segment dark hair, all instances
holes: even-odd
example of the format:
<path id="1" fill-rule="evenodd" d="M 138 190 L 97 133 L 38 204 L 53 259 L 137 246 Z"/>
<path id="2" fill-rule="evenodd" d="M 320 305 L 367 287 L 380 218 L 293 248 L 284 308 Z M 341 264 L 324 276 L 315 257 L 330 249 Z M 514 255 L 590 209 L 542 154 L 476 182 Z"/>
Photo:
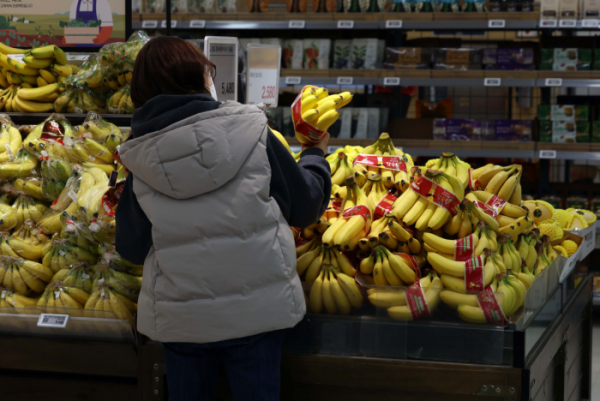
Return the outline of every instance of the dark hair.
<path id="1" fill-rule="evenodd" d="M 142 48 L 137 57 L 134 68 L 130 90 L 131 98 L 136 108 L 142 107 L 149 100 L 161 94 L 181 95 L 205 93 L 210 94 L 205 85 L 205 72 L 213 79 L 216 73 L 214 66 L 200 50 L 192 44 L 180 38 L 168 36 L 153 38 Z"/>

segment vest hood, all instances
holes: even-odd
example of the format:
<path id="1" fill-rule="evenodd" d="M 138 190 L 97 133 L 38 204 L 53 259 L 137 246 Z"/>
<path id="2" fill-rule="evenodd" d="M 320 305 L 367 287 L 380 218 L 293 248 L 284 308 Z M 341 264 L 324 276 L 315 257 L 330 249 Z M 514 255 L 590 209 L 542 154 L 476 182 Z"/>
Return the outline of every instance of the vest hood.
<path id="1" fill-rule="evenodd" d="M 228 183 L 238 172 L 258 142 L 267 124 L 267 119 L 263 109 L 253 105 L 242 105 L 236 102 L 225 102 L 217 109 L 200 113 L 187 118 L 156 132 L 129 140 L 120 147 L 120 156 L 123 163 L 135 176 L 158 192 L 175 199 L 189 199 L 213 191 Z"/>

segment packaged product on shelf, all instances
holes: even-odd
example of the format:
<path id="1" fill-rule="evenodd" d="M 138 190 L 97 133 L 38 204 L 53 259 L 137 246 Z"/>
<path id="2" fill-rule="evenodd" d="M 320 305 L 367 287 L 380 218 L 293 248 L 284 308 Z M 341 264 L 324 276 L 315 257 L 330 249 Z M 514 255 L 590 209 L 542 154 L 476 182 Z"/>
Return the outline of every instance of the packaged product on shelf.
<path id="1" fill-rule="evenodd" d="M 433 4 L 431 0 L 414 0 L 414 11 L 417 12 L 433 12 L 434 10 Z"/>
<path id="2" fill-rule="evenodd" d="M 241 50 L 242 49 L 247 50 L 248 43 L 249 44 L 261 44 L 261 39 L 259 38 L 240 38 L 239 41 Z"/>
<path id="3" fill-rule="evenodd" d="M 401 47 L 397 48 L 387 47 L 385 50 L 385 56 L 383 66 L 386 69 L 425 69 L 429 68 L 431 63 L 432 49 L 430 48 L 423 48 Z"/>
<path id="4" fill-rule="evenodd" d="M 102 113 L 106 113 L 106 99 L 97 95 L 88 88 L 77 86 L 73 86 L 60 95 L 60 97 L 54 102 L 54 110 L 59 113 L 76 113 L 80 114 L 87 113 L 91 111 Z"/>
<path id="5" fill-rule="evenodd" d="M 336 10 L 336 0 L 312 0 L 312 11 L 315 12 L 319 13 L 326 12 L 335 12 Z"/>
<path id="6" fill-rule="evenodd" d="M 487 138 L 487 139 L 499 141 L 532 141 L 532 120 L 496 120 L 490 123 L 493 130 L 493 138 Z"/>
<path id="7" fill-rule="evenodd" d="M 600 121 L 593 121 L 592 123 L 591 142 L 594 143 L 600 143 Z"/>
<path id="8" fill-rule="evenodd" d="M 561 208 L 561 206 L 562 202 L 560 197 L 555 194 L 547 194 L 543 196 L 539 199 L 548 203 L 555 208 Z"/>
<path id="9" fill-rule="evenodd" d="M 380 112 L 379 108 L 368 108 L 368 121 L 367 134 L 367 138 L 371 138 L 375 139 L 378 138 L 381 132 L 380 127 Z"/>
<path id="10" fill-rule="evenodd" d="M 485 67 L 486 70 L 507 71 L 518 71 L 516 70 L 525 71 L 534 71 L 536 70 L 536 66 L 532 64 L 531 65 L 513 64 L 486 64 Z"/>
<path id="11" fill-rule="evenodd" d="M 343 107 L 340 111 L 340 117 L 339 119 L 341 122 L 340 132 L 339 133 L 338 138 L 342 138 L 347 139 L 352 137 L 353 131 L 353 120 L 354 108 Z"/>
<path id="12" fill-rule="evenodd" d="M 532 0 L 517 0 L 518 7 L 518 11 L 527 12 L 533 12 L 534 10 L 534 1 Z"/>
<path id="13" fill-rule="evenodd" d="M 373 39 L 352 39 L 352 46 L 351 56 L 352 62 L 352 69 L 365 69 L 370 70 L 375 68 L 378 58 L 378 46 L 379 42 L 378 39 Z"/>
<path id="14" fill-rule="evenodd" d="M 462 70 L 481 69 L 482 57 L 482 50 L 474 48 L 434 48 L 433 55 L 434 69 Z"/>
<path id="15" fill-rule="evenodd" d="M 494 12 L 510 12 L 523 11 L 520 6 L 522 2 L 519 0 L 491 0 L 489 3 L 489 11 Z"/>
<path id="16" fill-rule="evenodd" d="M 565 209 L 573 208 L 576 209 L 588 209 L 588 199 L 580 193 L 578 194 L 570 195 L 566 200 L 565 205 Z"/>
<path id="17" fill-rule="evenodd" d="M 142 0 L 132 0 L 132 14 L 138 14 L 142 13 Z"/>
<path id="18" fill-rule="evenodd" d="M 488 65 L 488 64 L 495 65 L 531 65 L 534 61 L 533 49 L 529 48 L 488 48 L 483 50 L 483 64 Z"/>
<path id="19" fill-rule="evenodd" d="M 486 11 L 485 2 L 482 0 L 465 0 L 462 7 L 462 11 L 465 12 L 484 12 Z"/>
<path id="20" fill-rule="evenodd" d="M 585 105 L 538 105 L 538 114 L 537 116 L 539 120 L 556 121 L 585 121 L 589 120 L 589 107 Z"/>
<path id="21" fill-rule="evenodd" d="M 211 13 L 215 12 L 215 0 L 188 0 L 188 11 L 191 13 Z"/>
<path id="22" fill-rule="evenodd" d="M 282 40 L 279 38 L 263 38 L 261 39 L 260 40 L 260 44 L 267 45 L 274 45 L 281 46 L 282 44 Z"/>
<path id="23" fill-rule="evenodd" d="M 331 39 L 304 39 L 304 54 L 303 65 L 304 69 L 329 70 L 329 60 L 331 43 Z"/>
<path id="24" fill-rule="evenodd" d="M 437 118 L 448 119 L 452 118 L 452 99 L 448 98 L 441 101 L 437 103 L 430 103 L 420 99 L 415 100 L 415 112 L 416 118 Z"/>
<path id="25" fill-rule="evenodd" d="M 122 88 L 114 94 L 107 100 L 107 104 L 108 112 L 112 114 L 132 114 L 135 110 L 130 94 L 130 85 L 128 84 Z"/>
<path id="26" fill-rule="evenodd" d="M 567 143 L 588 143 L 590 140 L 590 127 L 588 121 L 581 121 L 577 122 L 569 121 L 540 121 L 540 142 Z"/>
<path id="27" fill-rule="evenodd" d="M 442 12 L 458 12 L 460 11 L 459 0 L 442 0 L 442 1 L 437 10 L 437 11 Z"/>
<path id="28" fill-rule="evenodd" d="M 350 69 L 352 58 L 351 60 L 352 40 L 334 40 L 334 50 L 333 67 L 331 68 L 338 69 Z"/>
<path id="29" fill-rule="evenodd" d="M 470 120 L 466 119 L 434 119 L 434 140 L 441 140 L 464 141 L 477 141 L 481 140 L 481 133 L 482 125 L 481 121 Z"/>
<path id="30" fill-rule="evenodd" d="M 268 12 L 269 0 L 248 0 L 249 13 L 250 12 Z"/>
<path id="31" fill-rule="evenodd" d="M 578 15 L 578 0 L 560 0 L 559 7 L 559 19 L 577 19 Z"/>
<path id="32" fill-rule="evenodd" d="M 562 48 L 547 48 L 541 50 L 541 55 L 540 70 L 567 71 L 590 70 L 592 61 L 592 49 Z"/>
<path id="33" fill-rule="evenodd" d="M 391 12 L 413 12 L 413 0 L 392 0 L 391 3 Z"/>
<path id="34" fill-rule="evenodd" d="M 145 12 L 153 14 L 158 13 L 164 13 L 165 11 L 165 0 L 141 0 L 145 2 Z"/>
<path id="35" fill-rule="evenodd" d="M 583 0 L 580 2 L 581 6 L 580 17 L 583 19 L 596 19 L 600 18 L 600 1 L 596 0 Z"/>
<path id="36" fill-rule="evenodd" d="M 283 45 L 282 52 L 283 64 L 283 68 L 290 69 L 302 69 L 303 63 L 304 41 L 301 39 L 292 39 L 290 40 L 284 40 Z"/>
<path id="37" fill-rule="evenodd" d="M 179 13 L 187 13 L 188 11 L 188 0 L 171 0 L 171 11 L 176 14 Z"/>
<path id="38" fill-rule="evenodd" d="M 540 0 L 540 19 L 544 20 L 548 19 L 550 20 L 554 20 L 558 19 L 559 13 L 559 0 Z"/>
<path id="39" fill-rule="evenodd" d="M 369 109 L 361 107 L 362 108 L 353 108 L 352 119 L 352 127 L 354 128 L 354 132 L 352 137 L 356 139 L 366 139 L 367 137 L 368 129 Z"/>
<path id="40" fill-rule="evenodd" d="M 343 7 L 344 7 L 343 11 L 349 13 L 362 12 L 366 12 L 369 5 L 369 0 L 343 0 Z"/>
<path id="41" fill-rule="evenodd" d="M 303 13 L 308 11 L 308 0 L 286 0 L 286 7 L 288 12 L 293 13 Z"/>
<path id="42" fill-rule="evenodd" d="M 216 10 L 217 12 L 226 13 L 233 13 L 237 12 L 237 7 L 236 0 L 216 0 Z"/>

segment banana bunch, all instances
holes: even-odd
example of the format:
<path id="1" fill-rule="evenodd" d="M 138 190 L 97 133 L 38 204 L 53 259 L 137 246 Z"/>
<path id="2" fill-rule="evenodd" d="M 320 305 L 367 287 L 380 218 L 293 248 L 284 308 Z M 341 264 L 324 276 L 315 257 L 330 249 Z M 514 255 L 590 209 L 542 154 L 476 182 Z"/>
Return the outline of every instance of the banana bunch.
<path id="1" fill-rule="evenodd" d="M 551 244 L 551 240 L 547 235 L 542 236 L 543 251 L 546 256 L 550 262 L 554 262 L 558 256 L 557 252 L 554 249 Z"/>
<path id="2" fill-rule="evenodd" d="M 58 198 L 65 187 L 67 182 L 72 175 L 72 165 L 68 161 L 57 158 L 52 158 L 48 157 L 41 160 L 40 171 L 42 178 L 39 194 L 42 198 L 36 196 L 29 192 L 24 187 L 24 191 L 30 195 L 40 199 L 53 201 Z M 17 190 L 16 180 L 13 184 Z"/>
<path id="3" fill-rule="evenodd" d="M 354 174 L 353 169 L 351 163 L 344 152 L 338 152 L 333 160 L 329 162 L 332 176 L 331 180 L 333 185 L 340 186 L 345 186 L 346 178 Z"/>
<path id="4" fill-rule="evenodd" d="M 314 236 L 313 238 L 303 243 L 299 244 L 297 244 L 296 249 L 296 253 L 297 259 L 306 253 L 314 250 L 321 246 L 321 237 L 319 236 Z"/>
<path id="5" fill-rule="evenodd" d="M 361 189 L 366 196 L 370 199 L 373 205 L 377 205 L 382 198 L 388 194 L 388 188 L 385 187 L 384 182 L 380 174 L 375 174 L 368 177 L 366 182 Z"/>
<path id="6" fill-rule="evenodd" d="M 94 112 L 89 112 L 83 125 L 76 128 L 77 135 L 83 137 L 91 139 L 107 148 L 111 154 L 117 150 L 117 146 L 121 145 L 127 138 L 116 125 L 113 124 L 102 119 L 101 116 Z"/>
<path id="7" fill-rule="evenodd" d="M 339 148 L 334 152 L 328 155 L 326 158 L 332 168 L 332 174 L 334 173 L 333 164 L 335 164 L 335 159 L 339 157 L 338 154 L 340 153 L 344 153 L 349 163 L 352 164 L 353 160 L 363 151 L 363 147 L 347 145 L 343 148 Z"/>
<path id="8" fill-rule="evenodd" d="M 336 269 L 351 277 L 355 276 L 356 271 L 352 264 L 345 254 L 333 248 L 326 248 L 319 246 L 314 249 L 307 251 L 299 256 L 297 260 L 297 270 L 300 277 L 304 277 L 304 281 L 308 283 L 314 282 L 322 272 L 324 266 L 331 266 Z"/>
<path id="9" fill-rule="evenodd" d="M 456 215 L 450 218 L 443 228 L 445 233 L 450 236 L 456 236 L 459 238 L 463 238 L 475 232 L 480 222 L 483 222 L 488 228 L 490 232 L 495 234 L 499 230 L 499 225 L 495 219 L 484 211 L 481 207 L 477 206 L 477 197 L 472 193 L 468 193 L 462 203 Z"/>
<path id="10" fill-rule="evenodd" d="M 90 296 L 84 291 L 78 288 L 68 286 L 64 283 L 59 281 L 55 281 L 49 284 L 37 302 L 37 306 L 45 308 L 47 313 L 58 313 L 71 315 L 75 317 L 83 317 L 83 307 L 87 302 Z"/>
<path id="11" fill-rule="evenodd" d="M 72 128 L 68 121 L 61 116 L 53 114 L 45 121 L 37 126 L 28 134 L 23 142 L 23 147 L 40 158 L 53 157 L 65 159 L 67 155 L 64 148 L 63 141 L 67 136 L 73 136 Z"/>
<path id="12" fill-rule="evenodd" d="M 328 220 L 325 215 L 320 218 L 318 222 L 311 225 L 305 228 L 301 229 L 300 234 L 300 238 L 308 241 L 313 239 L 316 237 L 320 237 L 324 232 L 331 224 Z"/>
<path id="13" fill-rule="evenodd" d="M 18 223 L 17 215 L 15 211 L 11 206 L 4 203 L 0 201 L 0 231 L 8 231 L 15 227 Z"/>
<path id="14" fill-rule="evenodd" d="M 357 248 L 359 240 L 365 236 L 372 221 L 374 206 L 369 199 L 358 186 L 353 176 L 349 176 L 346 180 L 347 193 L 342 202 L 340 210 L 343 211 L 339 219 L 334 222 L 323 234 L 322 241 L 324 247 L 330 247 L 335 246 L 344 251 L 351 251 Z"/>
<path id="15" fill-rule="evenodd" d="M 107 102 L 100 96 L 88 89 L 81 87 L 72 87 L 60 95 L 55 101 L 53 105 L 54 109 L 57 113 L 76 113 L 80 114 L 90 112 L 94 112 L 105 113 L 107 110 Z M 38 88 L 40 89 L 44 89 L 48 87 Z"/>
<path id="16" fill-rule="evenodd" d="M 448 152 L 443 152 L 440 158 L 430 160 L 426 163 L 425 167 L 432 170 L 441 171 L 449 175 L 457 177 L 463 185 L 463 189 L 466 189 L 469 184 L 469 173 L 470 165 L 462 160 L 452 153 Z"/>
<path id="17" fill-rule="evenodd" d="M 141 288 L 142 280 L 142 276 L 135 276 L 112 269 L 107 263 L 102 262 L 94 266 L 95 273 L 93 279 L 92 288 L 92 292 L 94 292 L 103 285 L 107 285 L 115 292 L 126 298 L 132 302 L 137 303 L 137 302 Z"/>
<path id="18" fill-rule="evenodd" d="M 495 231 L 499 234 L 510 234 L 515 243 L 518 235 L 524 232 L 528 232 L 533 227 L 534 221 L 529 210 L 529 217 L 528 210 L 523 207 L 507 202 L 505 203 L 501 200 L 494 198 L 494 194 L 484 191 L 473 191 L 467 195 L 467 199 L 475 203 L 480 202 L 488 205 L 493 208 L 500 207 L 496 219 L 498 228 Z M 479 205 L 477 208 L 480 209 Z"/>
<path id="19" fill-rule="evenodd" d="M 445 192 L 444 199 L 459 203 L 464 199 L 464 189 L 460 180 L 455 176 L 450 175 L 443 172 L 432 170 L 426 170 L 422 174 L 395 202 L 392 212 L 393 216 L 402 221 L 404 225 L 409 226 L 415 225 L 421 232 L 428 228 L 435 231 L 441 229 L 452 217 L 451 213 L 445 208 L 440 206 L 434 202 L 436 191 L 441 190 L 435 186 L 454 193 Z M 429 186 L 417 185 L 419 179 L 421 184 L 427 184 L 427 180 L 432 181 L 432 185 L 430 190 L 420 195 L 413 189 L 416 185 L 421 191 Z"/>
<path id="20" fill-rule="evenodd" d="M 440 293 L 443 288 L 443 285 L 439 277 L 434 275 L 429 286 L 424 288 L 424 293 L 428 310 L 430 314 L 438 306 L 440 299 Z M 387 310 L 389 316 L 395 320 L 406 321 L 411 321 L 415 319 L 415 311 L 412 311 L 408 305 L 391 306 Z"/>
<path id="21" fill-rule="evenodd" d="M 532 272 L 534 276 L 538 276 L 545 269 L 552 264 L 552 262 L 547 254 L 544 246 L 543 241 L 538 241 L 535 245 L 538 257 L 536 263 L 535 267 Z"/>
<path id="22" fill-rule="evenodd" d="M 28 260 L 39 261 L 43 256 L 45 247 L 50 241 L 37 227 L 33 220 L 25 220 L 22 226 L 13 232 L 10 238 L 4 238 L 0 239 L 2 243 L 6 242 L 8 248 L 0 246 L 0 253 L 7 256 L 21 257 Z"/>
<path id="23" fill-rule="evenodd" d="M 479 308 L 479 303 L 476 294 L 469 294 L 458 292 L 451 289 L 443 289 L 440 294 L 441 300 L 448 306 L 453 309 L 458 309 L 459 306 L 463 305 L 467 305 L 473 307 Z M 495 294 L 497 298 L 501 298 L 497 292 L 498 282 L 495 276 L 493 280 L 489 287 Z M 471 310 L 471 314 L 473 313 Z"/>
<path id="24" fill-rule="evenodd" d="M 60 92 L 59 83 L 53 83 L 41 87 L 29 88 L 22 87 L 17 90 L 16 97 L 13 98 L 14 106 L 22 112 L 37 113 L 43 113 L 51 111 L 54 106 L 54 102 L 60 97 Z"/>
<path id="25" fill-rule="evenodd" d="M 443 238 L 433 233 L 425 232 L 422 237 L 425 250 L 430 254 L 434 254 L 438 257 L 442 257 L 451 261 L 460 260 L 464 260 L 471 257 L 476 257 L 482 255 L 485 249 L 496 250 L 497 246 L 496 238 L 483 222 L 479 222 L 475 232 L 465 237 L 455 240 Z"/>
<path id="26" fill-rule="evenodd" d="M 28 220 L 32 220 L 36 223 L 40 221 L 48 208 L 44 203 L 24 194 L 20 194 L 16 199 L 12 205 L 12 208 L 15 214 L 17 222 L 15 226 L 16 230 L 20 229 L 24 222 Z"/>
<path id="27" fill-rule="evenodd" d="M 43 195 L 42 189 L 42 181 L 37 177 L 30 177 L 28 178 L 19 178 L 13 181 L 11 185 L 7 185 L 9 186 L 7 192 L 16 194 L 23 193 L 32 197 L 38 200 L 45 201 L 49 199 Z M 7 188 L 5 185 L 4 189 L 6 190 Z"/>
<path id="28" fill-rule="evenodd" d="M 0 178 L 7 179 L 12 179 L 37 175 L 35 169 L 37 165 L 37 160 L 34 155 L 33 155 L 23 148 L 21 147 L 11 160 L 0 164 Z"/>
<path id="29" fill-rule="evenodd" d="M 395 306 L 402 306 L 407 305 L 406 293 L 404 289 L 400 289 L 387 287 L 375 287 L 367 289 L 367 294 L 369 301 L 373 306 L 386 309 Z M 419 286 L 426 289 L 430 287 L 432 282 L 432 278 L 434 278 L 434 274 L 428 272 L 425 276 L 418 280 Z"/>
<path id="30" fill-rule="evenodd" d="M 47 268 L 38 263 L 17 257 L 1 255 L 0 258 L 0 283 L 9 290 L 21 295 L 25 296 L 32 292 L 38 293 L 42 293 L 46 285 L 52 277 L 52 272 Z"/>
<path id="31" fill-rule="evenodd" d="M 7 121 L 2 119 L 0 127 L 0 163 L 11 161 L 14 159 L 22 145 L 22 139 L 21 134 L 17 128 L 12 125 Z M 8 178 L 7 176 L 2 178 Z"/>
<path id="32" fill-rule="evenodd" d="M 325 265 L 313 283 L 308 296 L 308 306 L 310 311 L 314 313 L 320 313 L 324 310 L 330 314 L 334 314 L 338 312 L 345 315 L 349 314 L 353 308 L 357 309 L 361 307 L 363 302 L 363 297 L 357 284 L 353 277 L 344 273 L 338 268 L 332 265 Z"/>
<path id="33" fill-rule="evenodd" d="M 61 219 L 62 229 L 60 232 L 60 238 L 64 239 L 69 243 L 93 254 L 100 254 L 100 250 L 99 247 L 105 237 L 100 235 L 105 233 L 93 231 L 94 223 L 88 225 L 83 221 L 79 221 L 78 215 L 63 212 L 60 218 Z M 107 238 L 114 242 L 114 232 Z"/>
<path id="34" fill-rule="evenodd" d="M 523 206 L 528 209 L 529 218 L 537 225 L 544 223 L 552 223 L 556 221 L 557 217 L 556 210 L 552 205 L 547 202 L 540 200 L 535 200 L 531 201 L 524 201 Z"/>
<path id="35" fill-rule="evenodd" d="M 361 252 L 360 256 L 367 257 L 371 254 L 372 249 L 381 245 L 393 252 L 398 252 L 406 254 L 419 255 L 422 251 L 422 245 L 420 241 L 412 236 L 412 231 L 409 232 L 406 228 L 399 225 L 393 216 L 386 215 L 373 222 L 371 229 L 367 236 L 359 241 L 358 245 Z M 392 230 L 392 223 L 394 232 Z"/>
<path id="36" fill-rule="evenodd" d="M 132 72 L 130 71 L 119 73 L 114 72 L 109 76 L 105 76 L 103 80 L 103 84 L 108 87 L 114 91 L 118 91 L 122 88 L 132 80 Z"/>
<path id="37" fill-rule="evenodd" d="M 522 200 L 522 191 L 520 181 L 522 173 L 522 166 L 518 165 L 504 166 L 506 167 L 490 164 L 471 171 L 472 178 L 475 182 L 475 187 L 497 196 L 505 201 L 517 206 L 521 206 Z"/>
<path id="38" fill-rule="evenodd" d="M 104 195 L 110 190 L 108 177 L 103 170 L 95 167 L 85 168 L 81 174 L 80 179 L 79 189 L 77 193 L 77 205 L 80 210 L 85 212 L 89 220 L 101 218 L 107 214 L 113 213 L 109 206 L 105 204 Z M 104 208 L 109 207 L 109 212 Z"/>
<path id="39" fill-rule="evenodd" d="M 14 99 L 21 85 L 8 83 L 2 84 L 3 78 L 5 82 L 7 78 L 4 78 L 4 71 L 3 67 L 0 67 L 0 86 L 4 86 L 4 88 L 0 90 L 0 111 L 13 112 L 19 111 L 15 108 Z M 11 78 L 11 82 L 15 82 Z"/>
<path id="40" fill-rule="evenodd" d="M 512 270 L 515 274 L 521 272 L 522 264 L 522 259 L 521 254 L 513 244 L 510 236 L 506 234 L 498 236 L 498 254 L 502 257 L 505 267 L 508 272 Z"/>
<path id="41" fill-rule="evenodd" d="M 518 239 L 515 246 L 518 251 L 521 261 L 522 259 L 521 268 L 523 272 L 527 267 L 527 270 L 533 272 L 538 258 L 536 247 L 537 242 L 537 235 L 535 231 L 533 231 L 526 235 L 524 234 L 519 235 Z"/>
<path id="42" fill-rule="evenodd" d="M 60 232 L 62 229 L 61 215 L 64 212 L 70 215 L 77 213 L 78 207 L 76 200 L 76 196 L 79 186 L 79 173 L 77 168 L 75 168 L 76 174 L 68 179 L 65 187 L 47 211 L 37 223 L 39 228 L 45 233 L 52 234 Z"/>
<path id="43" fill-rule="evenodd" d="M 130 93 L 130 86 L 131 85 L 127 84 L 116 92 L 108 99 L 106 104 L 108 112 L 111 114 L 131 114 L 135 111 L 135 107 L 131 98 Z"/>
<path id="44" fill-rule="evenodd" d="M 92 292 L 93 280 L 95 272 L 91 269 L 87 263 L 81 263 L 74 265 L 70 268 L 60 270 L 52 276 L 52 281 L 59 281 L 64 283 L 68 287 L 77 288 L 84 291 L 89 294 Z"/>
<path id="45" fill-rule="evenodd" d="M 91 253 L 71 244 L 64 240 L 56 238 L 52 240 L 47 253 L 43 256 L 42 265 L 51 269 L 54 273 L 58 273 L 60 270 L 67 269 L 82 262 L 94 263 L 98 260 L 97 256 Z"/>
<path id="46" fill-rule="evenodd" d="M 116 251 L 114 245 L 104 243 L 99 246 L 101 257 L 102 263 L 106 263 L 109 268 L 132 275 L 137 276 L 142 276 L 143 270 L 143 266 L 134 264 L 121 257 Z"/>
<path id="47" fill-rule="evenodd" d="M 31 298 L 15 293 L 4 287 L 0 286 L 0 311 L 4 308 L 12 308 L 16 309 L 19 314 L 19 310 L 23 310 L 26 306 L 31 305 L 36 305 L 37 301 L 36 299 Z"/>
<path id="48" fill-rule="evenodd" d="M 95 290 L 89 297 L 88 301 L 84 305 L 84 316 L 88 317 L 103 318 L 114 318 L 115 315 L 118 319 L 127 320 L 133 328 L 134 322 L 133 316 L 138 306 L 133 302 L 110 289 L 110 287 L 106 285 L 102 285 Z"/>
<path id="49" fill-rule="evenodd" d="M 493 263 L 493 258 L 483 258 L 486 262 L 482 262 L 482 258 L 478 258 L 470 259 L 466 261 L 457 261 L 449 260 L 438 254 L 434 253 L 428 253 L 427 259 L 435 271 L 439 273 L 444 287 L 456 292 L 463 294 L 473 291 L 480 291 L 484 289 L 482 288 L 478 290 L 474 283 L 465 281 L 465 273 L 469 266 L 479 266 L 483 271 L 482 275 L 484 288 L 488 286 L 492 283 L 497 271 L 497 267 Z"/>
<path id="50" fill-rule="evenodd" d="M 420 276 L 419 272 L 425 263 L 425 258 L 421 256 L 417 256 L 413 257 L 407 254 L 401 253 L 393 253 L 384 246 L 379 246 L 373 249 L 370 256 L 362 260 L 359 267 L 360 271 L 368 277 L 372 275 L 372 280 L 375 285 L 382 286 L 403 286 L 413 284 Z"/>
<path id="51" fill-rule="evenodd" d="M 310 126 L 320 131 L 327 131 L 332 124 L 336 122 L 339 117 L 338 109 L 350 103 L 354 96 L 349 92 L 345 92 L 335 95 L 329 95 L 327 88 L 319 88 L 312 86 L 306 86 L 299 97 L 294 103 L 301 101 L 301 119 Z M 300 142 L 306 143 L 311 141 L 302 133 L 296 132 L 296 137 Z M 302 121 L 294 121 L 295 126 Z M 295 105 L 292 105 L 293 110 Z"/>

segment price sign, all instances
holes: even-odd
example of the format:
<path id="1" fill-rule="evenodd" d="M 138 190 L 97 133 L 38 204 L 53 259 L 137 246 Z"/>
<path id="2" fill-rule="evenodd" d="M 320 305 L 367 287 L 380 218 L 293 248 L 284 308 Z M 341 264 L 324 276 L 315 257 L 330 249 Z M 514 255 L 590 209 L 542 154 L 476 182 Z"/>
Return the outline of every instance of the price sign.
<path id="1" fill-rule="evenodd" d="M 539 158 L 542 159 L 555 159 L 556 157 L 556 151 L 554 150 L 540 150 L 539 153 Z"/>
<path id="2" fill-rule="evenodd" d="M 288 28 L 291 29 L 304 29 L 305 27 L 305 21 L 303 20 L 290 20 L 289 23 Z"/>
<path id="3" fill-rule="evenodd" d="M 540 28 L 553 28 L 557 27 L 557 20 L 551 19 L 542 19 L 544 20 L 540 20 Z"/>
<path id="4" fill-rule="evenodd" d="M 164 19 L 161 23 L 161 28 L 164 29 L 167 27 L 167 21 L 165 20 Z M 176 28 L 177 26 L 177 21 L 172 20 L 171 23 L 171 28 Z"/>
<path id="5" fill-rule="evenodd" d="M 386 20 L 385 27 L 385 28 L 392 29 L 398 29 L 402 28 L 402 20 Z"/>
<path id="6" fill-rule="evenodd" d="M 202 29 L 205 28 L 206 24 L 206 21 L 204 20 L 191 20 L 190 23 L 190 28 Z"/>
<path id="7" fill-rule="evenodd" d="M 224 37 L 206 36 L 204 44 L 204 52 L 208 59 L 215 65 L 217 73 L 213 83 L 215 88 L 219 102 L 229 100 L 237 101 L 238 63 L 238 39 L 231 37 Z"/>
<path id="8" fill-rule="evenodd" d="M 268 45 L 248 44 L 247 97 L 246 104 L 256 104 L 263 103 L 268 104 L 272 107 L 276 107 L 278 102 L 280 65 L 281 55 L 281 47 L 276 45 Z"/>
<path id="9" fill-rule="evenodd" d="M 339 22 L 338 20 L 337 27 L 339 29 L 353 29 L 354 27 L 354 21 L 352 20 L 340 20 Z"/>
<path id="10" fill-rule="evenodd" d="M 545 81 L 545 86 L 554 87 L 558 87 L 562 86 L 562 79 L 560 78 L 547 78 Z"/>
<path id="11" fill-rule="evenodd" d="M 587 28 L 598 28 L 600 24 L 600 21 L 597 19 L 586 19 L 582 20 L 582 27 Z"/>
<path id="12" fill-rule="evenodd" d="M 69 315 L 59 314 L 40 314 L 37 325 L 38 327 L 59 328 L 63 329 L 66 328 L 69 319 Z"/>
<path id="13" fill-rule="evenodd" d="M 559 27 L 568 28 L 575 28 L 576 26 L 577 21 L 573 19 L 565 19 L 559 21 Z"/>
<path id="14" fill-rule="evenodd" d="M 506 21 L 504 20 L 494 19 L 488 21 L 488 28 L 493 28 L 500 29 L 505 28 L 506 24 Z"/>
<path id="15" fill-rule="evenodd" d="M 336 82 L 337 82 L 338 85 L 352 85 L 353 83 L 353 77 L 338 77 Z"/>
<path id="16" fill-rule="evenodd" d="M 149 20 L 147 21 L 143 21 L 142 24 L 142 28 L 145 29 L 156 29 L 158 25 L 158 21 L 154 20 Z"/>
<path id="17" fill-rule="evenodd" d="M 399 86 L 401 81 L 399 77 L 385 77 L 383 83 L 384 86 Z"/>
<path id="18" fill-rule="evenodd" d="M 296 85 L 301 84 L 302 80 L 302 78 L 301 77 L 289 76 L 290 77 L 285 77 L 285 84 L 290 85 Z"/>
<path id="19" fill-rule="evenodd" d="M 501 84 L 501 79 L 499 78 L 485 78 L 484 81 L 484 86 L 500 86 Z"/>

